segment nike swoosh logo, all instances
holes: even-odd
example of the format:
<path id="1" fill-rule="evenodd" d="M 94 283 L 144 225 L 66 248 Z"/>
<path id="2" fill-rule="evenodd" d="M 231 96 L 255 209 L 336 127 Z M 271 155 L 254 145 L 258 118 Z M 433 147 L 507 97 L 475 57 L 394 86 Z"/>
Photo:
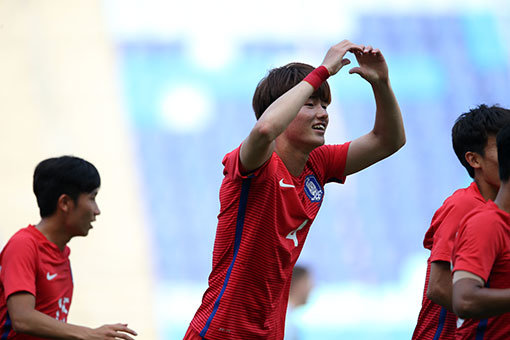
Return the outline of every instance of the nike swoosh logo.
<path id="1" fill-rule="evenodd" d="M 54 279 L 57 275 L 57 273 L 53 274 L 51 274 L 48 272 L 47 271 L 47 275 L 46 277 L 48 281 L 50 281 Z"/>
<path id="2" fill-rule="evenodd" d="M 280 186 L 283 187 L 291 188 L 295 188 L 295 186 L 291 184 L 287 184 L 283 182 L 283 178 L 282 178 L 279 183 Z"/>

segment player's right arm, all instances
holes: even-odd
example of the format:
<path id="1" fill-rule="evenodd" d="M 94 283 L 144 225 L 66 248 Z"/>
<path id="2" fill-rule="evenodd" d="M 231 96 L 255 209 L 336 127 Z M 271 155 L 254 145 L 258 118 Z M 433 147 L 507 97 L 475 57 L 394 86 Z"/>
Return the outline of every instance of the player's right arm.
<path id="1" fill-rule="evenodd" d="M 270 158 L 275 146 L 275 140 L 287 127 L 296 116 L 301 108 L 313 93 L 314 89 L 308 82 L 302 81 L 295 86 L 272 103 L 263 113 L 241 146 L 240 153 L 240 161 L 246 171 L 251 171 L 260 167 Z M 345 40 L 329 48 L 321 66 L 325 66 L 331 75 L 335 74 L 344 66 L 351 62 L 343 57 L 349 51 L 362 51 L 362 47 L 347 40 Z"/>
<path id="2" fill-rule="evenodd" d="M 510 312 L 510 289 L 497 289 L 484 287 L 485 283 L 483 279 L 479 276 L 467 271 L 455 271 L 453 277 L 453 310 L 459 317 L 464 319 L 469 318 L 481 319 L 503 314 L 504 313 Z"/>
<path id="3" fill-rule="evenodd" d="M 66 323 L 57 320 L 45 314 L 35 310 L 35 298 L 32 294 L 25 292 L 19 292 L 9 296 L 7 300 L 7 307 L 9 315 L 11 319 L 13 330 L 18 333 L 28 334 L 34 336 L 45 338 L 68 340 L 106 340 L 117 339 L 134 340 L 129 334 L 137 336 L 136 332 L 128 328 L 126 324 L 120 324 L 104 325 L 95 329 Z"/>

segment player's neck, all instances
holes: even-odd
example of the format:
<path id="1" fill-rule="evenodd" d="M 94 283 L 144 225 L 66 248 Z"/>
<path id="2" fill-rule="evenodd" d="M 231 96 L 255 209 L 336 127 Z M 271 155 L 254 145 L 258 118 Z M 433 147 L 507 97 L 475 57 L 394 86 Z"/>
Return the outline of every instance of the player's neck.
<path id="1" fill-rule="evenodd" d="M 490 199 L 490 200 L 494 200 L 496 197 L 499 188 L 489 183 L 482 178 L 480 177 L 476 177 L 475 175 L 475 181 L 480 192 L 480 193 L 486 201 Z"/>
<path id="2" fill-rule="evenodd" d="M 292 175 L 297 177 L 301 174 L 308 159 L 309 153 L 301 150 L 295 147 L 285 139 L 277 139 L 276 141 L 275 150 L 278 155 L 285 165 L 287 169 Z"/>
<path id="3" fill-rule="evenodd" d="M 508 182 L 502 182 L 500 188 L 496 197 L 494 201 L 498 206 L 500 209 L 510 214 L 510 182 L 506 181 Z"/>
<path id="4" fill-rule="evenodd" d="M 67 243 L 69 242 L 70 238 L 66 233 L 62 233 L 62 224 L 56 216 L 51 216 L 42 219 L 36 227 L 49 241 L 53 243 L 62 251 L 64 250 Z"/>

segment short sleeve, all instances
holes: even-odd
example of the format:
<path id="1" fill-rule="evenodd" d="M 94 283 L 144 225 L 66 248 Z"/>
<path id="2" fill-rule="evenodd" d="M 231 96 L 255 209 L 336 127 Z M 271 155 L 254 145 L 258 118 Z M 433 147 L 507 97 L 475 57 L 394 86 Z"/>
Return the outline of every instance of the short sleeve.
<path id="1" fill-rule="evenodd" d="M 24 291 L 28 292 L 35 296 L 36 294 L 37 257 L 37 245 L 32 240 L 21 237 L 17 237 L 10 240 L 3 251 L 1 264 L 0 279 L 2 281 L 4 288 L 5 300 L 13 293 Z"/>
<path id="2" fill-rule="evenodd" d="M 260 172 L 264 171 L 275 155 L 274 153 L 261 167 L 248 173 L 244 174 L 243 167 L 240 160 L 240 151 L 241 145 L 229 153 L 225 155 L 222 161 L 224 168 L 223 172 L 224 176 L 233 179 L 241 179 L 254 177 L 258 176 Z"/>
<path id="3" fill-rule="evenodd" d="M 497 222 L 486 213 L 478 213 L 470 216 L 462 221 L 454 244 L 453 253 L 453 271 L 467 271 L 480 277 L 487 283 L 492 268 L 498 254 L 501 250 L 502 244 L 502 231 Z"/>
<path id="4" fill-rule="evenodd" d="M 481 205 L 482 203 L 475 200 L 460 200 L 458 201 L 445 203 L 444 207 L 434 215 L 432 225 L 436 224 L 437 228 L 433 236 L 433 242 L 430 259 L 431 262 L 438 261 L 442 261 L 451 262 L 451 255 L 455 238 L 455 236 L 459 226 L 459 222 L 471 211 L 476 207 Z"/>
<path id="5" fill-rule="evenodd" d="M 347 177 L 344 175 L 348 150 L 350 142 L 337 145 L 325 145 L 317 148 L 310 154 L 310 158 L 313 159 L 314 164 L 319 167 L 319 172 L 323 173 L 323 179 L 324 183 L 333 182 L 344 183 Z"/>

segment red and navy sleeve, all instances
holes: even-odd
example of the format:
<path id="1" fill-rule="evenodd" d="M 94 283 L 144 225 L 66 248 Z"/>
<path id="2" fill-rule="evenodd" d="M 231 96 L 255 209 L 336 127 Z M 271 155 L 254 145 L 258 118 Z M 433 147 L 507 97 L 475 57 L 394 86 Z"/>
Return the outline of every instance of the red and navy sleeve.
<path id="1" fill-rule="evenodd" d="M 440 209 L 441 211 L 436 215 L 435 213 L 432 224 L 437 224 L 437 228 L 433 236 L 433 242 L 430 259 L 431 262 L 440 261 L 451 262 L 451 256 L 456 233 L 458 229 L 460 221 L 470 212 L 477 207 L 482 205 L 484 203 L 473 198 L 463 197 L 450 197 Z"/>
<path id="2" fill-rule="evenodd" d="M 35 296 L 36 294 L 37 257 L 37 246 L 33 240 L 22 237 L 14 237 L 7 244 L 3 252 L 1 267 L 0 278 L 4 287 L 5 300 L 11 295 L 18 292 L 27 292 Z"/>
<path id="3" fill-rule="evenodd" d="M 232 179 L 244 179 L 248 178 L 257 177 L 266 170 L 274 157 L 274 153 L 261 167 L 248 173 L 244 169 L 240 160 L 240 146 L 235 149 L 229 153 L 224 156 L 222 163 L 224 167 L 223 173 L 225 177 L 228 177 Z"/>
<path id="4" fill-rule="evenodd" d="M 458 232 L 453 251 L 453 271 L 467 271 L 480 277 L 487 282 L 494 263 L 504 243 L 501 229 L 491 212 L 481 211 L 472 214 L 462 221 Z"/>
<path id="5" fill-rule="evenodd" d="M 324 184 L 330 182 L 345 183 L 346 177 L 344 174 L 346 164 L 348 148 L 349 148 L 350 142 L 337 145 L 325 145 L 317 148 L 310 154 L 310 158 L 314 163 L 318 165 L 319 169 L 317 169 L 321 174 L 322 179 Z"/>

